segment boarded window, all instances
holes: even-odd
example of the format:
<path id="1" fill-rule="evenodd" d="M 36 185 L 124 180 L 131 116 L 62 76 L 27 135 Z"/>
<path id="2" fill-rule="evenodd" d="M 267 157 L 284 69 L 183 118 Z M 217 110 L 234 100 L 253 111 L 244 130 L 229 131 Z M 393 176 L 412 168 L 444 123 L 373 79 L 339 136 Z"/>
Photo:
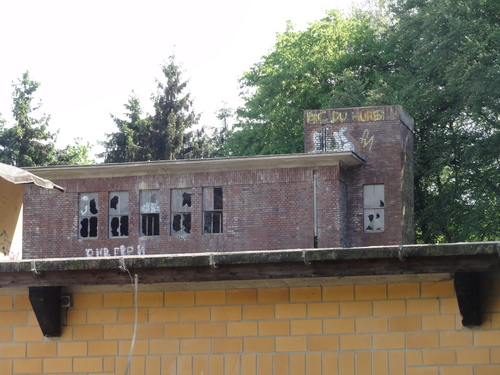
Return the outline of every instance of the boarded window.
<path id="1" fill-rule="evenodd" d="M 141 190 L 140 193 L 140 204 L 141 236 L 159 236 L 159 214 L 160 210 L 159 205 L 159 190 Z"/>
<path id="2" fill-rule="evenodd" d="M 384 212 L 385 202 L 384 185 L 380 184 L 375 185 L 364 185 L 364 228 L 365 232 L 379 232 L 384 231 Z"/>
<path id="3" fill-rule="evenodd" d="M 97 238 L 98 229 L 98 197 L 97 193 L 79 193 L 79 238 Z"/>
<path id="4" fill-rule="evenodd" d="M 208 187 L 203 189 L 203 209 L 204 231 L 205 234 L 216 233 L 223 233 L 223 193 L 221 187 Z"/>
<path id="5" fill-rule="evenodd" d="M 128 222 L 129 224 L 128 207 L 129 197 L 128 192 L 111 192 L 109 196 L 109 237 L 124 237 L 128 236 Z"/>
<path id="6" fill-rule="evenodd" d="M 171 235 L 176 235 L 191 234 L 191 191 L 188 189 L 173 189 L 171 192 Z"/>

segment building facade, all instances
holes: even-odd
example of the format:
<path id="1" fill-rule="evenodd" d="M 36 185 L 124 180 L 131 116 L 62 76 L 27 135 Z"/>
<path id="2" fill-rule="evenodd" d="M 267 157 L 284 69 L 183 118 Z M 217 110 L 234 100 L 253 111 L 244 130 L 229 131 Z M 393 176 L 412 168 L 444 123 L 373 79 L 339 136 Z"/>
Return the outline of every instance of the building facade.
<path id="1" fill-rule="evenodd" d="M 87 166 L 34 168 L 29 170 L 66 188 L 64 196 L 27 187 L 24 194 L 24 258 L 29 259 L 58 257 L 143 255 L 200 252 L 220 252 L 406 244 L 413 243 L 412 143 L 413 120 L 398 106 L 306 111 L 304 116 L 305 144 L 303 154 L 197 160 L 148 162 Z"/>

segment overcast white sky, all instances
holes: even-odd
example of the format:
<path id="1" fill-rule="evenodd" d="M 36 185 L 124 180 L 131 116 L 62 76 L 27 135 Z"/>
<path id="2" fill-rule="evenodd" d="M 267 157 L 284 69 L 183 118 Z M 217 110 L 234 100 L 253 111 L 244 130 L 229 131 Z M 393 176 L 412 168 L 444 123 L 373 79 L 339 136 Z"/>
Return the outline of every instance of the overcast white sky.
<path id="1" fill-rule="evenodd" d="M 275 43 L 276 34 L 285 31 L 286 20 L 291 20 L 300 29 L 323 17 L 327 9 L 348 9 L 352 0 L 310 0 L 306 1 L 258 0 L 167 1 L 155 0 L 130 1 L 102 0 L 73 1 L 69 0 L 0 0 L 0 114 L 11 124 L 12 82 L 20 78 L 23 72 L 29 70 L 31 78 L 42 83 L 35 96 L 44 103 L 39 112 L 51 115 L 50 131 L 59 129 L 58 146 L 63 147 L 78 137 L 93 144 L 105 139 L 105 133 L 117 131 L 109 113 L 123 118 L 124 106 L 133 89 L 138 96 L 145 111 L 150 111 L 150 97 L 155 88 L 155 77 L 161 78 L 160 66 L 173 52 L 185 71 L 183 77 L 189 81 L 188 90 L 193 95 L 195 111 L 202 114 L 201 123 L 211 126 L 218 125 L 213 114 L 225 101 L 235 108 L 238 104 L 238 78 L 264 55 Z M 92 152 L 101 151 L 96 146 Z"/>

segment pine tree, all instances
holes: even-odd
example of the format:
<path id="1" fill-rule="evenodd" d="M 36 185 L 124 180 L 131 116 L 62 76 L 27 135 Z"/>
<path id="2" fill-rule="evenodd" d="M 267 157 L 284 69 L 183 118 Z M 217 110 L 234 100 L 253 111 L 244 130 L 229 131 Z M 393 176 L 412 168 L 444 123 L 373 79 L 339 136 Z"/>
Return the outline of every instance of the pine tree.
<path id="1" fill-rule="evenodd" d="M 48 130 L 48 124 L 50 116 L 43 115 L 39 118 L 33 117 L 33 113 L 40 108 L 41 104 L 33 106 L 34 94 L 40 85 L 40 82 L 31 81 L 28 70 L 17 83 L 13 83 L 13 107 L 12 111 L 15 122 L 14 126 L 9 128 L 5 128 L 4 124 L 0 123 L 0 161 L 6 164 L 22 167 L 41 166 L 55 163 L 55 144 L 57 133 L 50 133 Z"/>

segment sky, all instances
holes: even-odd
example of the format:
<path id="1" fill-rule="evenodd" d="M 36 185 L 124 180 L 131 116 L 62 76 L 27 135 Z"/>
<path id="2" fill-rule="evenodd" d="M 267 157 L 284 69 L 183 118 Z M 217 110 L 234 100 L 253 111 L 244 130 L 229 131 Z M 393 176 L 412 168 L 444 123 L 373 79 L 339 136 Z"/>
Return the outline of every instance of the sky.
<path id="1" fill-rule="evenodd" d="M 0 115 L 12 126 L 12 83 L 18 81 L 24 72 L 29 71 L 31 79 L 42 83 L 34 97 L 44 103 L 37 113 L 50 115 L 50 132 L 59 131 L 57 147 L 62 148 L 80 138 L 94 146 L 92 153 L 103 151 L 98 142 L 106 139 L 105 135 L 117 130 L 110 114 L 123 118 L 124 106 L 133 91 L 138 97 L 145 112 L 152 112 L 150 96 L 156 89 L 155 78 L 162 78 L 161 67 L 172 54 L 183 69 L 183 78 L 189 81 L 186 92 L 190 92 L 193 99 L 195 112 L 201 114 L 200 125 L 219 126 L 214 113 L 226 103 L 233 109 L 240 105 L 238 79 L 271 50 L 276 41 L 276 35 L 285 31 L 287 20 L 291 20 L 298 30 L 303 30 L 310 23 L 322 18 L 329 9 L 348 9 L 352 0 L 310 0 L 306 1 L 256 0 L 169 1 L 151 0 L 132 1 L 122 0 L 63 0 L 0 0 Z"/>

